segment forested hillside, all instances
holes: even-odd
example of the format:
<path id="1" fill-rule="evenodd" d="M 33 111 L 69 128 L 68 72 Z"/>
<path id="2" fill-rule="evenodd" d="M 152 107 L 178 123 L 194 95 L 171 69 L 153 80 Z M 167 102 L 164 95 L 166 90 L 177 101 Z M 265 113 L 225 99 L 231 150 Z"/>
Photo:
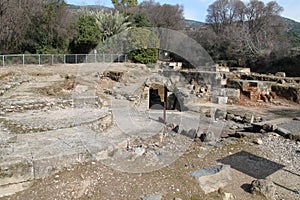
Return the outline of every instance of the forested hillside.
<path id="1" fill-rule="evenodd" d="M 98 5 L 84 6 L 69 5 L 63 0 L 30 0 L 24 1 L 18 0 L 0 1 L 0 54 L 33 53 L 88 53 L 99 44 L 124 30 L 132 30 L 136 27 L 163 27 L 183 32 L 198 41 L 209 53 L 215 61 L 232 66 L 241 66 L 250 67 L 257 71 L 264 69 L 277 69 L 275 65 L 284 65 L 289 61 L 296 59 L 300 52 L 300 23 L 279 16 L 284 8 L 274 1 L 265 4 L 261 1 L 252 0 L 248 3 L 238 0 L 231 1 L 225 0 L 217 0 L 208 6 L 206 23 L 183 19 L 184 8 L 179 5 L 160 4 L 154 1 L 146 1 L 139 3 L 135 0 L 120 1 L 112 0 L 115 8 L 109 8 Z M 136 52 L 132 53 L 132 60 L 136 62 L 146 62 L 142 57 L 150 56 L 152 62 L 158 58 L 157 50 L 145 48 Z M 290 62 L 289 68 L 293 68 L 295 62 Z M 143 33 L 135 33 L 143 37 Z"/>

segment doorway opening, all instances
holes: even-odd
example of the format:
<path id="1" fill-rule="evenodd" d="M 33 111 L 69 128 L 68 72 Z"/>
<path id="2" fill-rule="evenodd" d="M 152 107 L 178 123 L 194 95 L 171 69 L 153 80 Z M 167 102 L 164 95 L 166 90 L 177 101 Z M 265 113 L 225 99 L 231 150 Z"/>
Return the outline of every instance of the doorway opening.
<path id="1" fill-rule="evenodd" d="M 156 110 L 164 110 L 164 105 L 166 108 L 166 110 L 176 110 L 181 111 L 180 104 L 175 94 L 174 93 L 169 91 L 164 85 L 157 84 L 153 84 L 150 86 L 149 93 L 149 109 Z"/>

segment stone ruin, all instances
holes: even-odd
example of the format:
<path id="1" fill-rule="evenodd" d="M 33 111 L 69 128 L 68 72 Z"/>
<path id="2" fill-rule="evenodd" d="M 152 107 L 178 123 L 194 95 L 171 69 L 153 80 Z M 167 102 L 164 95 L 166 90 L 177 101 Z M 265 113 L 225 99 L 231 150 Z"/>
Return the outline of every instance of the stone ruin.
<path id="1" fill-rule="evenodd" d="M 164 77 L 168 77 L 173 82 L 178 83 L 183 81 L 181 77 L 184 77 L 185 81 L 189 83 L 193 93 L 198 97 L 211 102 L 221 104 L 239 102 L 242 95 L 246 97 L 251 101 L 254 101 L 270 103 L 274 102 L 278 98 L 283 99 L 300 104 L 300 77 L 286 77 L 285 72 L 279 72 L 275 74 L 263 74 L 251 73 L 250 68 L 232 68 L 216 65 L 215 72 L 198 71 L 188 70 L 190 71 L 182 70 L 175 70 L 171 69 L 162 71 Z"/>
<path id="2" fill-rule="evenodd" d="M 289 124 L 294 123 L 294 127 L 298 127 L 299 121 L 278 121 L 270 123 L 263 121 L 261 117 L 246 113 L 227 111 L 225 107 L 219 108 L 216 104 L 222 105 L 238 102 L 244 97 L 254 102 L 263 102 L 276 103 L 276 98 L 282 98 L 300 104 L 300 78 L 290 78 L 281 73 L 274 75 L 265 75 L 252 73 L 246 68 L 239 68 L 231 69 L 224 67 L 216 67 L 214 71 L 202 71 L 173 69 L 163 70 L 149 69 L 145 66 L 138 65 L 119 69 L 106 68 L 107 70 L 97 67 L 76 80 L 70 76 L 59 76 L 51 74 L 38 78 L 29 75 L 21 80 L 7 80 L 7 84 L 2 84 L 0 91 L 1 124 L 0 129 L 4 132 L 1 141 L 2 149 L 2 162 L 0 169 L 3 177 L 0 182 L 0 189 L 9 190 L 13 187 L 19 187 L 23 183 L 29 183 L 33 180 L 50 175 L 71 165 L 75 162 L 84 162 L 88 160 L 100 160 L 109 165 L 129 166 L 118 170 L 125 170 L 140 169 L 135 163 L 148 163 L 150 167 L 141 170 L 147 171 L 164 167 L 184 153 L 191 141 L 198 141 L 212 146 L 222 138 L 231 135 L 235 137 L 243 137 L 248 132 L 242 132 L 248 125 L 252 125 L 252 132 L 274 132 L 291 139 L 299 140 L 299 136 L 289 129 Z M 165 100 L 169 111 L 166 121 L 160 120 L 162 112 L 151 108 L 156 105 L 162 110 Z M 11 92 L 13 88 L 23 98 L 16 98 Z M 144 127 L 151 120 L 151 127 Z M 206 106 L 207 103 L 215 103 L 210 107 Z M 95 92 L 94 84 L 99 86 Z M 48 145 L 46 150 L 41 144 Z M 145 110 L 150 116 L 144 116 Z M 28 137 L 36 137 L 33 141 Z M 105 82 L 107 87 L 102 87 Z M 127 158 L 132 158 L 129 163 Z"/>
<path id="3" fill-rule="evenodd" d="M 240 99 L 239 93 L 247 97 L 252 101 L 274 102 L 275 98 L 282 98 L 300 104 L 300 78 L 298 77 L 294 78 L 290 77 L 286 77 L 285 72 L 279 72 L 274 75 L 272 74 L 263 74 L 251 73 L 249 68 L 239 68 L 235 70 L 231 71 L 228 69 L 221 68 L 217 68 L 217 71 L 221 73 L 226 78 L 226 82 L 223 84 L 226 90 L 234 89 L 240 91 L 233 95 L 237 98 L 228 98 L 235 101 Z"/>

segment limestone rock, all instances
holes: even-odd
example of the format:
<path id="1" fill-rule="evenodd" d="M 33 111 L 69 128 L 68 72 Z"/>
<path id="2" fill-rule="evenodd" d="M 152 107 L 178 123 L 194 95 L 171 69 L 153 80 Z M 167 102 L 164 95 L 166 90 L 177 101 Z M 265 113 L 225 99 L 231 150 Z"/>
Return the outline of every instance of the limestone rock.
<path id="1" fill-rule="evenodd" d="M 139 199 L 142 200 L 161 200 L 162 199 L 162 195 L 160 194 L 153 194 L 151 195 L 143 196 Z"/>
<path id="2" fill-rule="evenodd" d="M 274 75 L 278 77 L 284 77 L 282 78 L 286 77 L 286 73 L 284 72 L 278 72 Z"/>
<path id="3" fill-rule="evenodd" d="M 228 113 L 226 116 L 226 120 L 230 121 L 233 120 L 234 120 L 235 116 L 236 115 L 232 114 Z"/>
<path id="4" fill-rule="evenodd" d="M 222 200 L 233 200 L 236 198 L 232 195 L 234 194 L 228 193 L 223 193 L 222 196 Z"/>
<path id="5" fill-rule="evenodd" d="M 196 138 L 197 132 L 197 130 L 195 129 L 190 129 L 189 131 L 183 130 L 182 129 L 181 134 L 193 139 Z"/>
<path id="6" fill-rule="evenodd" d="M 258 145 L 262 145 L 263 143 L 262 139 L 258 138 L 254 140 L 253 143 Z"/>
<path id="7" fill-rule="evenodd" d="M 259 195 L 261 195 L 270 200 L 274 200 L 275 198 L 275 184 L 271 181 L 264 179 L 260 179 L 252 181 L 250 190 L 252 194 Z"/>
<path id="8" fill-rule="evenodd" d="M 228 165 L 220 165 L 216 166 L 205 168 L 191 172 L 190 171 L 190 175 L 196 178 L 199 184 L 199 185 L 204 192 L 206 194 L 217 191 L 221 188 L 225 187 L 228 183 L 229 184 L 232 179 L 230 173 L 230 166 Z"/>
<path id="9" fill-rule="evenodd" d="M 216 138 L 214 133 L 212 132 L 205 132 L 201 134 L 200 139 L 203 143 L 204 142 L 208 143 L 216 141 Z"/>
<path id="10" fill-rule="evenodd" d="M 139 156 L 142 156 L 146 151 L 146 149 L 141 147 L 138 147 L 134 149 L 135 154 Z"/>

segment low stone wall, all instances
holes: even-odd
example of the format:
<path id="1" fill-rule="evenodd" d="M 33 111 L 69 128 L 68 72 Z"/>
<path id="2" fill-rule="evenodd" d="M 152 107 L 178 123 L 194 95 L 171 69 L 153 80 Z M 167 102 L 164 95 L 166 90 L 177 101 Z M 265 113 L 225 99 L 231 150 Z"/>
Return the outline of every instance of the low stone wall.
<path id="1" fill-rule="evenodd" d="M 278 82 L 283 81 L 287 83 L 296 84 L 300 84 L 300 77 L 286 77 L 270 75 L 262 74 L 250 73 L 252 74 L 243 74 L 241 77 L 241 79 L 246 80 L 252 80 L 263 81 Z"/>
<path id="2" fill-rule="evenodd" d="M 286 99 L 297 103 L 300 104 L 300 86 L 293 86 L 278 84 L 276 84 L 272 86 L 272 92 L 273 90 L 276 94 L 278 96 Z"/>
<path id="3" fill-rule="evenodd" d="M 252 100 L 260 100 L 261 96 L 264 95 L 270 95 L 268 94 L 272 91 L 271 88 L 273 83 L 268 81 L 264 81 L 248 80 L 232 79 L 234 80 L 228 80 L 227 85 L 227 87 L 231 88 L 240 89 L 241 93 L 247 96 Z"/>

